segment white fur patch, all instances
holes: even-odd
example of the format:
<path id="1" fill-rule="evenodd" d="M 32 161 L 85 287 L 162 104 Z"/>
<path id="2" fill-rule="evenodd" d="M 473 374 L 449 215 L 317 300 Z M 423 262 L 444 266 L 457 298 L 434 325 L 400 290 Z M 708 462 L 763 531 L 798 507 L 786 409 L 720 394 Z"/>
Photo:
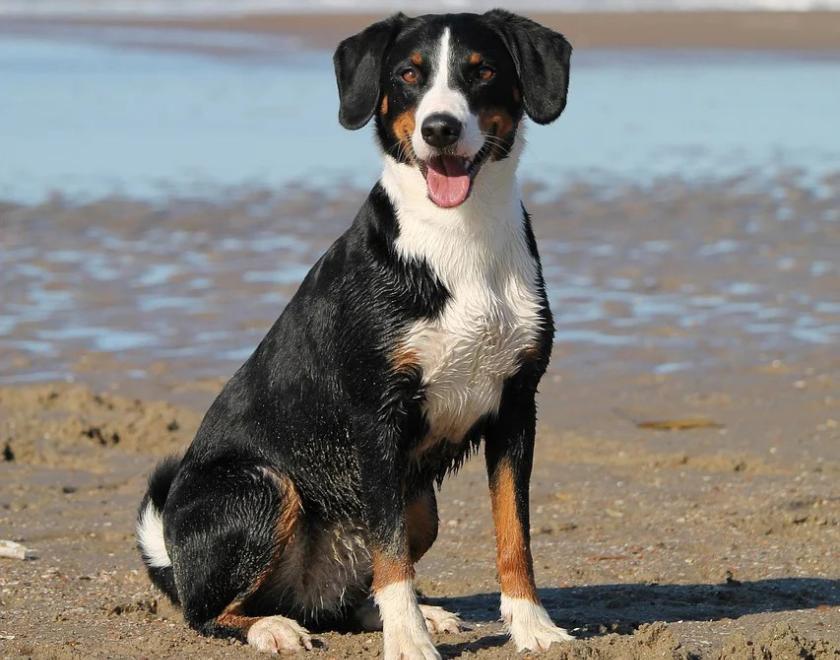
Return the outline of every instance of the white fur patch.
<path id="1" fill-rule="evenodd" d="M 434 67 L 432 83 L 421 99 L 415 114 L 415 128 L 411 138 L 412 146 L 419 160 L 427 160 L 436 153 L 423 139 L 421 131 L 423 122 L 429 115 L 437 113 L 451 114 L 462 123 L 462 134 L 454 150 L 457 154 L 470 159 L 478 153 L 485 141 L 480 129 L 477 116 L 470 112 L 467 100 L 462 92 L 451 88 L 449 80 L 449 70 L 451 62 L 451 34 L 449 28 L 444 28 L 437 50 L 437 59 Z"/>
<path id="2" fill-rule="evenodd" d="M 163 523 L 161 514 L 154 506 L 150 500 L 137 522 L 136 535 L 147 565 L 156 568 L 164 568 L 172 565 L 164 542 Z"/>
<path id="3" fill-rule="evenodd" d="M 526 599 L 518 598 L 512 598 L 502 594 L 501 599 L 501 615 L 518 650 L 546 651 L 552 643 L 574 640 L 574 638 L 563 629 L 556 626 L 551 620 L 545 609 L 539 604 Z"/>
<path id="4" fill-rule="evenodd" d="M 395 207 L 400 227 L 395 249 L 406 261 L 424 260 L 452 296 L 439 318 L 417 321 L 408 330 L 399 349 L 415 353 L 423 370 L 423 382 L 426 394 L 425 411 L 430 428 L 427 444 L 446 438 L 457 443 L 481 416 L 498 412 L 504 380 L 516 372 L 522 352 L 534 347 L 541 330 L 540 298 L 537 286 L 537 263 L 529 251 L 525 234 L 520 197 L 515 171 L 521 147 L 519 139 L 508 159 L 486 163 L 476 178 L 471 196 L 458 208 L 442 209 L 427 199 L 425 182 L 419 170 L 386 157 L 382 183 Z"/>
<path id="5" fill-rule="evenodd" d="M 260 619 L 254 623 L 248 631 L 247 636 L 248 644 L 263 652 L 276 653 L 280 651 L 312 650 L 313 646 L 309 632 L 292 619 L 280 616 L 271 616 Z"/>
<path id="6" fill-rule="evenodd" d="M 384 642 L 384 660 L 398 660 L 402 659 L 419 660 L 439 660 L 440 656 L 435 647 L 428 632 L 425 621 L 417 602 L 412 582 L 406 580 L 393 583 L 377 591 L 375 597 L 383 624 Z"/>

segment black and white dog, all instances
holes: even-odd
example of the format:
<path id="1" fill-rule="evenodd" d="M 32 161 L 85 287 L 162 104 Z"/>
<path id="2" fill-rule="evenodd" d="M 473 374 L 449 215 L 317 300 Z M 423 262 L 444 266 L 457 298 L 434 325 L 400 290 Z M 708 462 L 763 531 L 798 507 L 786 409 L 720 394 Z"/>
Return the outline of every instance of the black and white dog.
<path id="1" fill-rule="evenodd" d="M 334 57 L 343 127 L 358 130 L 374 117 L 385 169 L 352 224 L 314 266 L 275 325 L 213 403 L 184 459 L 165 461 L 155 470 L 138 514 L 138 541 L 152 581 L 183 609 L 187 623 L 205 635 L 237 637 L 264 651 L 312 647 L 307 628 L 352 625 L 384 629 L 385 658 L 439 658 L 429 632 L 457 631 L 461 621 L 441 608 L 418 605 L 413 585 L 414 565 L 433 543 L 439 528 L 434 487 L 484 440 L 496 537 L 502 616 L 518 649 L 542 650 L 570 636 L 554 625 L 538 599 L 529 544 L 529 487 L 535 432 L 535 392 L 551 355 L 553 325 L 529 218 L 523 208 L 515 174 L 523 143 L 523 114 L 542 125 L 557 119 L 566 104 L 571 47 L 561 35 L 520 16 L 498 10 L 483 14 L 393 16 L 340 43 Z"/>

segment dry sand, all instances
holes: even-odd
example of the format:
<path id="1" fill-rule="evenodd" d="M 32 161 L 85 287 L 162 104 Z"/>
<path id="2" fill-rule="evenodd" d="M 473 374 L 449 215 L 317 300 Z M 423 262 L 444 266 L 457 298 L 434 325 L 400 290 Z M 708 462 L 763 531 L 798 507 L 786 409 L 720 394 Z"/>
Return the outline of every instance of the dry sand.
<path id="1" fill-rule="evenodd" d="M 643 340 L 636 346 L 598 348 L 570 340 L 559 344 L 542 389 L 538 446 L 532 489 L 533 548 L 543 600 L 557 622 L 573 631 L 577 641 L 551 649 L 550 658 L 840 658 L 840 360 L 834 343 L 781 342 L 770 351 L 725 314 L 691 330 L 657 316 L 626 330 Z M 39 553 L 37 561 L 0 560 L 0 657 L 257 657 L 240 643 L 199 638 L 148 583 L 133 545 L 133 515 L 154 460 L 185 447 L 231 364 L 208 358 L 146 359 L 143 378 L 130 375 L 143 365 L 142 354 L 90 352 L 67 340 L 52 356 L 5 362 L 5 375 L 38 373 L 54 362 L 80 382 L 5 386 L 0 392 L 0 538 L 19 540 Z M 750 304 L 814 315 L 793 301 L 837 299 L 836 273 L 813 274 L 809 259 L 825 262 L 837 240 L 836 204 L 840 190 L 835 179 L 831 193 L 815 196 L 782 181 L 772 198 L 736 182 L 707 187 L 667 183 L 651 189 L 613 190 L 612 197 L 585 187 L 567 190 L 560 202 L 532 206 L 538 235 L 554 280 L 559 259 L 574 271 L 606 282 L 623 277 L 638 297 L 653 286 L 679 293 L 687 282 L 710 297 L 717 283 L 751 279 L 767 286 Z M 286 212 L 305 218 L 329 208 L 340 219 L 319 221 L 313 246 L 338 230 L 358 203 L 358 190 L 334 206 L 295 196 L 275 205 L 259 196 L 225 206 L 184 202 L 163 208 L 115 199 L 77 206 L 56 200 L 37 207 L 0 206 L 5 234 L 44 253 L 59 246 L 91 249 L 109 265 L 109 248 L 125 252 L 164 227 L 221 269 L 213 283 L 214 309 L 179 321 L 176 310 L 155 311 L 190 330 L 227 321 L 237 333 L 249 305 L 261 331 L 271 321 L 256 289 L 227 272 L 274 257 L 269 253 L 215 252 L 227 237 L 257 236 Z M 515 655 L 497 620 L 498 595 L 483 462 L 477 457 L 442 488 L 440 538 L 418 567 L 419 587 L 428 599 L 459 612 L 476 627 L 468 633 L 439 635 L 436 641 L 445 657 L 509 658 Z M 125 278 L 108 286 L 57 272 L 53 288 L 106 289 L 111 296 L 83 298 L 85 315 L 104 305 L 118 316 L 131 314 L 133 260 L 124 260 Z M 315 657 L 346 658 L 377 657 L 381 635 L 324 633 Z M 656 338 L 675 338 L 698 367 L 654 375 L 649 366 L 663 359 Z M 656 239 L 670 241 L 671 251 L 650 262 L 639 248 Z M 734 238 L 747 250 L 713 256 L 701 248 Z M 108 227 L 110 242 L 99 247 L 85 227 Z M 611 319 L 634 318 L 622 304 L 609 304 Z M 603 243 L 614 247 L 614 256 L 595 257 Z M 610 330 L 607 318 L 583 327 Z M 783 205 L 798 223 L 776 216 Z M 136 259 L 170 259 L 152 251 Z"/>
<path id="2" fill-rule="evenodd" d="M 578 640 L 552 649 L 551 658 L 795 658 L 836 658 L 840 652 L 840 473 L 837 372 L 801 363 L 734 372 L 718 371 L 703 376 L 599 378 L 553 370 L 544 389 L 532 502 L 533 545 L 542 598 L 557 622 L 573 630 Z M 0 432 L 7 460 L 0 465 L 0 535 L 20 540 L 40 554 L 36 561 L 0 560 L 0 657 L 254 657 L 256 653 L 238 643 L 200 638 L 185 627 L 178 612 L 149 586 L 133 547 L 132 515 L 153 460 L 184 447 L 197 426 L 200 408 L 95 393 L 82 385 L 49 384 L 0 389 Z M 469 633 L 439 635 L 436 640 L 445 657 L 511 658 L 515 653 L 496 621 L 498 594 L 494 576 L 492 536 L 481 460 L 474 460 L 442 489 L 440 538 L 418 569 L 419 587 L 428 599 L 459 612 L 476 627 Z M 379 634 L 323 634 L 318 657 L 376 657 L 382 644 Z M 687 419 L 710 419 L 723 427 L 667 432 L 638 428 L 634 421 Z"/>

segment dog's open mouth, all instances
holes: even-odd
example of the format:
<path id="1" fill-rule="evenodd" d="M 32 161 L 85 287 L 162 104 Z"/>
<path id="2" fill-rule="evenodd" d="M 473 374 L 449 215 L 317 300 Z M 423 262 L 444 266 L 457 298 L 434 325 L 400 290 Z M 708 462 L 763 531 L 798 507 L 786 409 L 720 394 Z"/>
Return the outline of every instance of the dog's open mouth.
<path id="1" fill-rule="evenodd" d="M 473 182 L 489 152 L 487 144 L 471 159 L 453 155 L 441 155 L 435 156 L 420 166 L 426 181 L 428 197 L 438 206 L 445 208 L 453 208 L 459 206 L 465 202 L 471 193 Z"/>

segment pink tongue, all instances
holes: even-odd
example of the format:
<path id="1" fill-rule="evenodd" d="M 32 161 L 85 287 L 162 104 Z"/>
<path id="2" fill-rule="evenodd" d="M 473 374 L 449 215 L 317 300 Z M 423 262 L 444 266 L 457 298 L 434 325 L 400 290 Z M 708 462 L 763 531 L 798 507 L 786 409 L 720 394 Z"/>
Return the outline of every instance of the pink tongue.
<path id="1" fill-rule="evenodd" d="M 433 159 L 429 164 L 426 178 L 428 195 L 432 201 L 440 207 L 449 208 L 458 206 L 466 200 L 470 191 L 470 177 L 466 170 L 464 159 L 452 156 L 440 156 Z"/>

